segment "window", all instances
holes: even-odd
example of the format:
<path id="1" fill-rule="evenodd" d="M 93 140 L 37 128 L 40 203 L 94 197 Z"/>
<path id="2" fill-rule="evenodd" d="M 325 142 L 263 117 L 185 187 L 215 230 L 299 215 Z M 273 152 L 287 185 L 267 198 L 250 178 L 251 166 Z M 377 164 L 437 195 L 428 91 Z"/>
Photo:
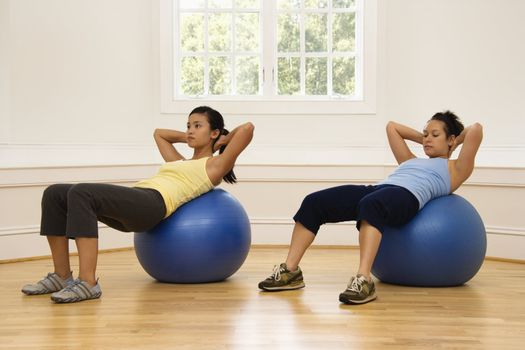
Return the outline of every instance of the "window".
<path id="1" fill-rule="evenodd" d="M 275 45 L 276 49 L 276 80 L 271 82 L 276 84 L 276 94 L 280 96 L 317 96 L 326 98 L 335 97 L 343 97 L 351 99 L 359 99 L 361 95 L 361 84 L 356 84 L 356 71 L 361 72 L 362 56 L 360 41 L 362 36 L 356 33 L 356 27 L 360 32 L 361 24 L 359 19 L 357 24 L 355 19 L 361 17 L 363 2 L 358 0 L 278 0 L 276 14 L 277 32 Z"/>
<path id="2" fill-rule="evenodd" d="M 174 3 L 174 59 L 175 71 L 174 80 L 175 96 L 186 98 L 237 96 L 248 96 L 261 95 L 262 87 L 262 43 L 261 0 L 207 0 L 193 1 L 183 0 Z"/>
<path id="3" fill-rule="evenodd" d="M 376 0 L 182 0 L 178 1 L 164 0 L 161 4 L 161 78 L 162 112 L 170 113 L 190 109 L 197 104 L 210 104 L 226 113 L 292 113 L 305 114 L 329 113 L 342 114 L 375 112 L 375 46 Z"/>

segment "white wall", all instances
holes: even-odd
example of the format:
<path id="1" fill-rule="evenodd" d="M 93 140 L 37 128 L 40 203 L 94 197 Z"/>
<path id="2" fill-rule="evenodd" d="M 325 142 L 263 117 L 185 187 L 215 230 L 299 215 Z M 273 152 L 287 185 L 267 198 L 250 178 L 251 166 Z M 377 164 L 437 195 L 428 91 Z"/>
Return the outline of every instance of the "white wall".
<path id="1" fill-rule="evenodd" d="M 81 158 L 90 163 L 112 163 L 116 161 L 143 161 L 151 158 L 150 153 L 142 157 L 143 148 L 149 148 L 152 129 L 154 125 L 153 112 L 153 72 L 156 68 L 152 48 L 153 29 L 152 8 L 150 1 L 105 0 L 85 1 L 48 0 L 42 1 L 20 0 L 14 1 L 2 0 L 3 8 L 10 10 L 7 16 L 4 10 L 1 17 L 8 19 L 9 47 L 3 42 L 2 52 L 8 52 L 10 58 L 8 100 L 10 110 L 8 122 L 10 141 L 4 164 L 25 165 L 44 164 L 50 162 L 82 163 Z M 125 155 L 138 150 L 141 156 Z M 76 149 L 80 156 L 78 160 L 75 153 L 69 149 Z M 89 153 L 96 153 L 97 157 L 89 158 Z M 38 152 L 36 158 L 30 154 L 34 151 Z"/>
<path id="2" fill-rule="evenodd" d="M 9 26 L 10 28 L 9 13 L 9 1 L 5 0 L 0 0 L 0 145 L 8 142 L 9 122 L 10 115 L 9 110 L 9 99 L 10 95 L 9 90 L 10 85 L 9 76 L 10 66 L 9 45 L 10 33 Z"/>
<path id="3" fill-rule="evenodd" d="M 255 243 L 286 243 L 289 237 L 291 217 L 304 194 L 316 189 L 348 182 L 373 182 L 384 176 L 393 162 L 385 141 L 384 126 L 387 120 L 396 119 L 419 128 L 435 111 L 451 108 L 468 123 L 479 121 L 485 126 L 485 135 L 476 172 L 462 193 L 478 207 L 489 232 L 489 255 L 525 260 L 525 222 L 522 217 L 525 161 L 525 148 L 521 136 L 524 125 L 525 103 L 521 97 L 525 80 L 525 46 L 525 31 L 519 15 L 525 13 L 525 2 L 517 0 L 492 1 L 486 0 L 379 0 L 377 108 L 376 115 L 318 116 L 259 115 L 253 118 L 248 110 L 226 116 L 229 127 L 251 119 L 256 125 L 256 134 L 252 144 L 240 160 L 239 172 L 241 184 L 227 188 L 244 202 L 252 220 Z M 0 255 L 0 259 L 49 254 L 37 233 L 39 221 L 39 202 L 42 190 L 48 184 L 60 181 L 100 181 L 127 184 L 153 173 L 159 158 L 150 139 L 154 126 L 185 128 L 187 110 L 175 115 L 160 114 L 159 92 L 159 2 L 142 0 L 81 1 L 75 0 L 0 0 Z M 355 234 L 349 234 L 348 224 L 328 226 L 320 244 L 356 244 Z M 102 227 L 101 248 L 131 245 L 130 237 Z"/>
<path id="4" fill-rule="evenodd" d="M 382 43 L 386 48 L 385 56 L 380 58 L 380 65 L 385 66 L 386 88 L 380 100 L 386 104 L 384 118 L 395 118 L 412 124 L 435 111 L 450 108 L 467 122 L 479 121 L 485 126 L 483 143 L 478 164 L 525 167 L 525 145 L 521 130 L 525 128 L 525 102 L 523 98 L 525 82 L 525 45 L 525 28 L 522 21 L 525 10 L 525 2 L 518 0 L 491 1 L 487 0 L 396 0 L 382 2 L 387 12 Z"/>

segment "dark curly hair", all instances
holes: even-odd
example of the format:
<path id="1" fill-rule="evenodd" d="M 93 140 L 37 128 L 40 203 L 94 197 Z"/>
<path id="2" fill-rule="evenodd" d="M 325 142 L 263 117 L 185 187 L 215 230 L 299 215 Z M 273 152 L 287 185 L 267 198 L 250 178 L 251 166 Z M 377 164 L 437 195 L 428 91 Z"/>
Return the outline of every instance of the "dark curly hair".
<path id="1" fill-rule="evenodd" d="M 459 136 L 464 129 L 464 125 L 460 120 L 458 116 L 457 116 L 451 111 L 447 110 L 447 111 L 435 113 L 430 120 L 436 120 L 444 122 L 444 128 L 447 138 L 452 135 Z"/>

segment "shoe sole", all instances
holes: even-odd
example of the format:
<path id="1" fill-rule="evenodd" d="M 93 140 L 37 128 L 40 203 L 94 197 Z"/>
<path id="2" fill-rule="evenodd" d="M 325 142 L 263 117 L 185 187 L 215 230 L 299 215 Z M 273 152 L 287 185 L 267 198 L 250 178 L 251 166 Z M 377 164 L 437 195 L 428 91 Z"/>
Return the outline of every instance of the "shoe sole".
<path id="1" fill-rule="evenodd" d="M 279 291 L 283 291 L 300 289 L 305 287 L 305 285 L 302 281 L 300 284 L 295 285 L 291 285 L 275 287 L 269 287 L 259 286 L 259 288 L 265 291 L 275 292 Z"/>
<path id="2" fill-rule="evenodd" d="M 66 298 L 68 299 L 57 298 L 52 296 L 50 297 L 52 301 L 58 304 L 67 303 L 72 303 L 79 302 L 83 301 L 96 299 L 100 298 L 102 293 L 98 293 L 88 298 Z"/>
<path id="3" fill-rule="evenodd" d="M 32 295 L 40 295 L 51 294 L 56 292 L 58 291 L 36 291 L 34 292 L 21 290 L 21 291 L 23 294 L 31 296 Z"/>
<path id="4" fill-rule="evenodd" d="M 339 297 L 339 301 L 343 303 L 353 305 L 357 305 L 367 303 L 372 301 L 376 299 L 378 297 L 377 296 L 374 292 L 374 294 L 365 299 L 361 300 L 353 300 L 349 299 L 343 295 L 340 295 Z"/>

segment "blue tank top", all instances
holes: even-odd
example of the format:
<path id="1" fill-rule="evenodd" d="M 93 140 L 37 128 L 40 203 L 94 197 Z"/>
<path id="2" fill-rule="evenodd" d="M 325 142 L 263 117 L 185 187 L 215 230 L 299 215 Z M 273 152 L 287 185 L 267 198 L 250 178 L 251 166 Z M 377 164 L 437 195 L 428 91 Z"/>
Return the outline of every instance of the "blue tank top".
<path id="1" fill-rule="evenodd" d="M 420 210 L 429 200 L 442 196 L 450 194 L 451 185 L 450 182 L 450 175 L 448 169 L 448 159 L 436 157 L 438 158 L 413 158 L 404 162 L 386 179 L 378 184 L 396 185 L 404 188 L 411 192 L 418 199 Z"/>

